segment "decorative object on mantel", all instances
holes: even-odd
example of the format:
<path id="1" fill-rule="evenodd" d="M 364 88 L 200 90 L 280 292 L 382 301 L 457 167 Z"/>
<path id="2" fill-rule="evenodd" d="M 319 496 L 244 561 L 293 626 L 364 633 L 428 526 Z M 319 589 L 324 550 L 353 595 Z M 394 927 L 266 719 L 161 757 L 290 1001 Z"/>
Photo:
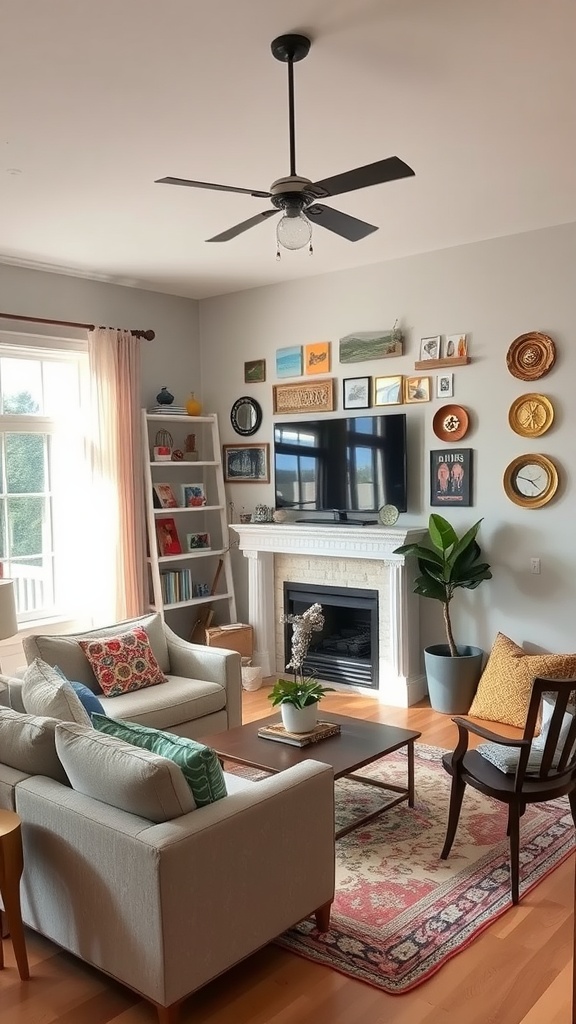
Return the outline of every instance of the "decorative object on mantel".
<path id="1" fill-rule="evenodd" d="M 304 747 L 311 744 L 340 734 L 341 730 L 341 724 L 321 721 L 316 724 L 313 730 L 305 733 L 297 733 L 289 732 L 283 725 L 279 723 L 261 727 L 258 731 L 258 736 L 262 738 L 285 743 L 299 747 Z"/>
<path id="2" fill-rule="evenodd" d="M 395 356 L 403 354 L 403 334 L 397 327 L 397 320 L 391 331 L 357 332 L 347 335 L 339 339 L 339 357 L 340 363 L 351 363 Z"/>
<path id="3" fill-rule="evenodd" d="M 466 410 L 461 406 L 449 404 L 438 409 L 433 418 L 433 430 L 435 434 L 440 440 L 453 442 L 461 440 L 467 433 L 469 425 L 469 419 Z"/>
<path id="4" fill-rule="evenodd" d="M 273 385 L 273 413 L 329 412 L 334 410 L 334 378 L 315 381 Z"/>
<path id="5" fill-rule="evenodd" d="M 541 507 L 549 502 L 555 495 L 559 480 L 557 468 L 547 456 L 541 454 L 532 453 L 518 456 L 509 464 L 504 473 L 503 484 L 507 497 L 520 507 L 533 509 Z"/>
<path id="6" fill-rule="evenodd" d="M 156 396 L 157 403 L 160 405 L 171 405 L 174 401 L 174 395 L 169 391 L 167 387 L 163 386 L 160 391 Z"/>
<path id="7" fill-rule="evenodd" d="M 272 518 L 274 523 L 279 524 L 285 523 L 288 517 L 287 512 L 283 509 L 278 509 L 274 511 Z"/>
<path id="8" fill-rule="evenodd" d="M 547 432 L 554 420 L 554 409 L 552 403 L 546 396 L 535 393 L 530 393 L 518 397 L 512 404 L 509 411 L 508 418 L 510 427 L 519 435 L 525 437 L 538 437 Z"/>
<path id="9" fill-rule="evenodd" d="M 280 705 L 283 725 L 288 732 L 299 734 L 311 732 L 316 725 L 318 703 L 327 692 L 332 691 L 333 687 L 324 687 L 316 679 L 303 677 L 303 665 L 309 648 L 312 632 L 322 630 L 324 626 L 324 617 L 321 605 L 315 602 L 301 615 L 290 614 L 282 616 L 282 621 L 292 624 L 293 629 L 290 660 L 286 665 L 287 669 L 293 669 L 294 680 L 278 679 L 268 697 L 274 707 Z"/>
<path id="10" fill-rule="evenodd" d="M 200 416 L 202 412 L 202 406 L 200 401 L 196 397 L 194 392 L 191 392 L 187 401 L 185 405 L 187 415 L 192 416 Z"/>
<path id="11" fill-rule="evenodd" d="M 381 525 L 386 526 L 393 526 L 397 521 L 399 517 L 399 510 L 394 504 L 383 504 L 378 511 L 378 518 Z"/>
<path id="12" fill-rule="evenodd" d="M 269 523 L 273 521 L 274 509 L 263 504 L 257 504 L 251 517 L 251 522 L 256 523 Z"/>
<path id="13" fill-rule="evenodd" d="M 513 341 L 508 350 L 506 360 L 508 369 L 511 374 L 521 380 L 530 381 L 538 379 L 546 375 L 554 365 L 556 357 L 556 351 L 554 343 L 550 337 L 540 332 L 530 332 L 520 336 Z"/>

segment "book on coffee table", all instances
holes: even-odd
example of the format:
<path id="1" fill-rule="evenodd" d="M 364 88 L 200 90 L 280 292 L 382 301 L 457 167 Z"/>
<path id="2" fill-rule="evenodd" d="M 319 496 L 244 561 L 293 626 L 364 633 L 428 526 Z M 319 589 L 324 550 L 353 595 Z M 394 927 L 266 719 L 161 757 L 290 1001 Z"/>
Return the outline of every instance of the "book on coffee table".
<path id="1" fill-rule="evenodd" d="M 258 737 L 285 743 L 299 747 L 304 747 L 322 740 L 340 734 L 341 728 L 339 724 L 328 722 L 318 722 L 312 731 L 304 733 L 295 733 L 287 731 L 281 723 L 261 727 L 258 730 Z"/>

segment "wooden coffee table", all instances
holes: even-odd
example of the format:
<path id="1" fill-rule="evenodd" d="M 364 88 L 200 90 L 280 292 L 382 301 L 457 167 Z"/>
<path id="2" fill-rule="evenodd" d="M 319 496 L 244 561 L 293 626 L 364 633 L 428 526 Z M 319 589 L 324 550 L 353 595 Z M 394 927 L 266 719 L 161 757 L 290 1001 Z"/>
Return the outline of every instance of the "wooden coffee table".
<path id="1" fill-rule="evenodd" d="M 422 734 L 418 732 L 332 713 L 320 713 L 320 720 L 339 723 L 341 727 L 340 734 L 302 748 L 258 737 L 257 733 L 261 726 L 281 721 L 279 714 L 222 732 L 202 737 L 200 741 L 215 750 L 222 760 L 276 773 L 310 759 L 325 763 L 333 767 L 335 779 L 350 777 L 359 782 L 398 794 L 376 810 L 358 819 L 336 832 L 337 839 L 401 802 L 407 801 L 409 807 L 414 807 L 414 743 Z M 407 786 L 403 787 L 357 774 L 357 770 L 405 746 L 407 749 Z"/>

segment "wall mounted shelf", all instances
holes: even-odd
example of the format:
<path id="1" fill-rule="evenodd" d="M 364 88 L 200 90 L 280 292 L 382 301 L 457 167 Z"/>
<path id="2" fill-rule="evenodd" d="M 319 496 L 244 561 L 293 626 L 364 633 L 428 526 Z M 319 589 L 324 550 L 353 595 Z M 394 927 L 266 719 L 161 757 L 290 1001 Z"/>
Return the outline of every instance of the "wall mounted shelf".
<path id="1" fill-rule="evenodd" d="M 452 357 L 436 359 L 423 360 L 415 361 L 414 368 L 418 370 L 431 370 L 441 368 L 449 368 L 449 367 L 465 365 L 470 363 L 470 356 L 462 356 L 458 357 Z"/>

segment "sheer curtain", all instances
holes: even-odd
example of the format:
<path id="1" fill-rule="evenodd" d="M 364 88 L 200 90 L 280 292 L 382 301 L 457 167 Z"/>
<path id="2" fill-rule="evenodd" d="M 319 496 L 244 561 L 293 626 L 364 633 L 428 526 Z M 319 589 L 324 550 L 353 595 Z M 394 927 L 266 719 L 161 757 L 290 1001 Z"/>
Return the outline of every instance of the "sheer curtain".
<path id="1" fill-rule="evenodd" d="M 90 604 L 95 625 L 111 623 L 139 615 L 145 610 L 145 527 L 142 494 L 143 488 L 140 401 L 140 340 L 125 331 L 99 328 L 88 333 L 91 409 L 90 459 L 93 485 L 87 519 L 90 525 L 91 591 Z"/>

